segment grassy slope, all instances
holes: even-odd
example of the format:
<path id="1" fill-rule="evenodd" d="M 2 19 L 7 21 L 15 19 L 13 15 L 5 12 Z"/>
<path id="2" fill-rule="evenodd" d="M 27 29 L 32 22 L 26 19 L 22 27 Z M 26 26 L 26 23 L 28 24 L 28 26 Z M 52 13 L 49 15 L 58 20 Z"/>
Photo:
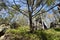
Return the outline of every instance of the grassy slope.
<path id="1" fill-rule="evenodd" d="M 60 29 L 54 29 L 42 30 L 38 30 L 33 33 L 28 33 L 29 31 L 29 27 L 20 27 L 17 29 L 11 29 L 7 30 L 6 34 L 8 34 L 5 36 L 9 35 L 10 39 L 11 40 L 60 40 Z M 7 38 L 8 38 L 8 37 L 7 36 Z"/>

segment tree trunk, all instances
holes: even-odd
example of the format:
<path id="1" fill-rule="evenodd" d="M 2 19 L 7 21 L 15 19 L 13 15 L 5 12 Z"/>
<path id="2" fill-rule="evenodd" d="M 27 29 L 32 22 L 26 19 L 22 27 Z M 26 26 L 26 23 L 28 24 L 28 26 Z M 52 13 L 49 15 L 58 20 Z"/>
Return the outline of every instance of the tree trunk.
<path id="1" fill-rule="evenodd" d="M 60 14 L 60 4 L 58 4 L 58 10 Z"/>
<path id="2" fill-rule="evenodd" d="M 37 30 L 37 22 L 36 20 L 36 25 L 35 30 Z"/>
<path id="3" fill-rule="evenodd" d="M 31 34 L 34 30 L 34 29 L 32 25 L 32 14 L 33 13 L 29 12 L 29 17 L 30 29 Z"/>

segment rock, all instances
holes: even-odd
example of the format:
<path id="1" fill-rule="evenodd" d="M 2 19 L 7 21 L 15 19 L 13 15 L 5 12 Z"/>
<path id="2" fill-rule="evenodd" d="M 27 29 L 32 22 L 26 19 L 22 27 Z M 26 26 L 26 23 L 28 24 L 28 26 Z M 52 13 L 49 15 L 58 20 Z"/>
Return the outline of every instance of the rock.
<path id="1" fill-rule="evenodd" d="M 9 26 L 5 26 L 5 24 L 2 24 L 0 27 L 0 37 L 4 35 L 7 29 L 9 29 Z"/>

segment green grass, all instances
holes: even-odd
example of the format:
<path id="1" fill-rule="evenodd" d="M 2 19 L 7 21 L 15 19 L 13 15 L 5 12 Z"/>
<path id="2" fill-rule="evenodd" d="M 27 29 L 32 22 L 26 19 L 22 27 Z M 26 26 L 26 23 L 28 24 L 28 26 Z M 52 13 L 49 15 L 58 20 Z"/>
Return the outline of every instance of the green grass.
<path id="1" fill-rule="evenodd" d="M 30 32 L 29 27 L 20 27 L 17 29 L 10 29 L 6 31 L 6 34 L 12 35 L 10 37 L 11 40 L 14 40 L 17 38 L 19 40 L 41 40 L 39 38 L 36 34 L 30 33 L 29 34 L 29 30 Z M 12 36 L 12 39 L 11 38 Z"/>
<path id="2" fill-rule="evenodd" d="M 6 34 L 12 35 L 10 36 L 13 37 L 11 40 L 15 39 L 14 40 L 16 39 L 21 40 L 60 40 L 60 29 L 56 28 L 54 29 L 42 30 L 37 30 L 33 33 L 29 33 L 29 27 L 28 26 L 24 27 L 20 27 L 17 29 L 10 29 L 6 31 Z"/>

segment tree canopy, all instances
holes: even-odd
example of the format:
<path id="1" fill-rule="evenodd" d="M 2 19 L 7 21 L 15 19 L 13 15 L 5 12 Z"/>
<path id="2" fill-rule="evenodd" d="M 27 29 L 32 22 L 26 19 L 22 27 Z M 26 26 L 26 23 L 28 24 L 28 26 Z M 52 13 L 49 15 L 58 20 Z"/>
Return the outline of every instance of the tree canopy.
<path id="1" fill-rule="evenodd" d="M 32 19 L 41 14 L 45 14 L 43 13 L 48 12 L 59 5 L 57 4 L 60 4 L 60 3 L 57 3 L 57 1 L 60 2 L 60 0 L 0 0 L 0 11 L 2 8 L 6 10 L 8 9 L 15 10 L 13 11 L 18 12 L 29 18 L 30 28 L 31 31 L 33 31 Z M 46 11 L 41 11 L 43 9 Z M 23 9 L 26 8 L 26 10 Z M 11 13 L 10 11 L 9 13 Z"/>

